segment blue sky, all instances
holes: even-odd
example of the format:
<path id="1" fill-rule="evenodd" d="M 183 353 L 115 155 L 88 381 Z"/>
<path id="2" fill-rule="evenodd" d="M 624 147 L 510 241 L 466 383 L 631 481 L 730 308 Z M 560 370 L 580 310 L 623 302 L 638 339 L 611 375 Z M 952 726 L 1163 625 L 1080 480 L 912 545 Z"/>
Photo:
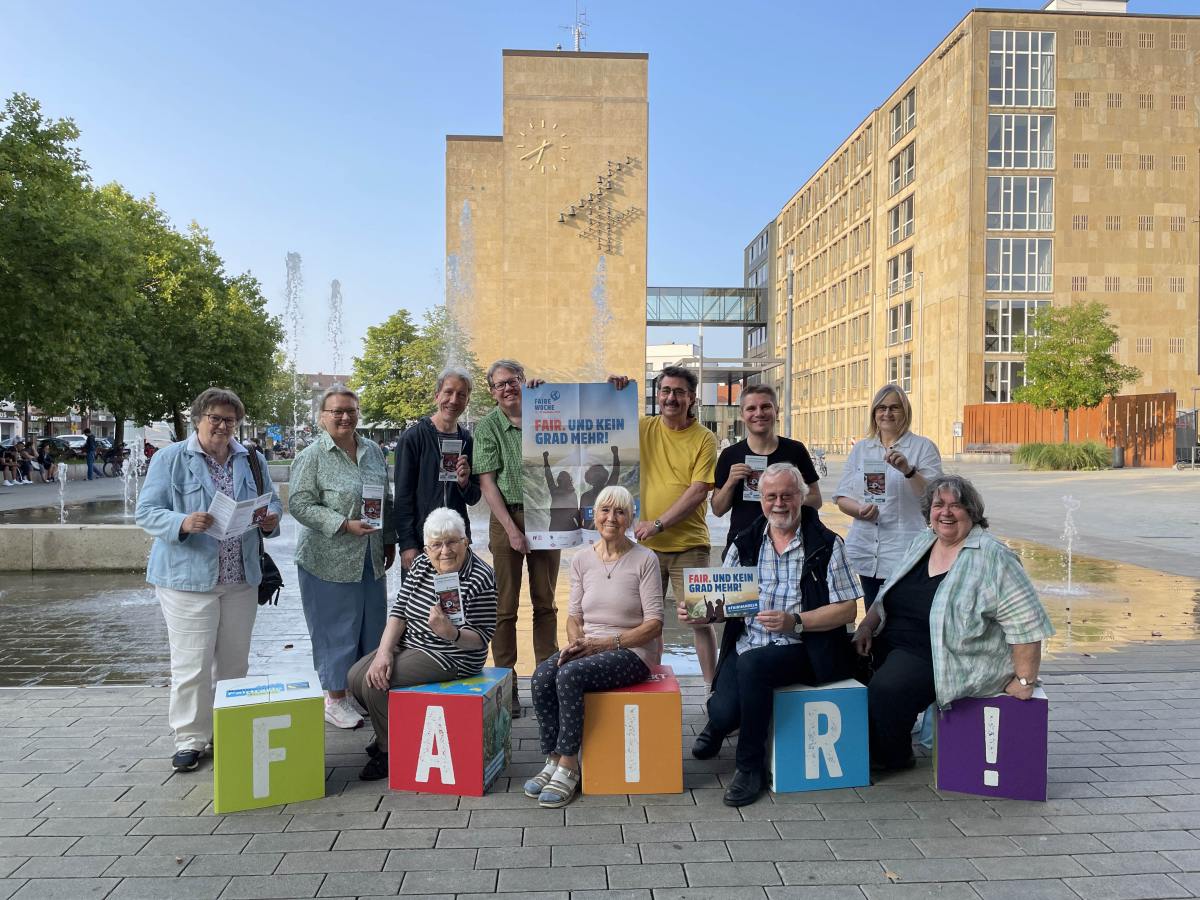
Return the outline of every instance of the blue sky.
<path id="1" fill-rule="evenodd" d="M 179 227 L 194 219 L 208 229 L 231 271 L 251 270 L 260 280 L 275 312 L 282 312 L 286 252 L 302 254 L 305 279 L 301 369 L 328 371 L 333 361 L 325 331 L 330 281 L 337 277 L 343 287 L 347 356 L 358 351 L 364 330 L 403 306 L 418 314 L 442 299 L 444 255 L 444 136 L 448 133 L 500 133 L 501 50 L 570 47 L 571 0 L 347 3 L 209 0 L 203 4 L 0 0 L 0 95 L 22 90 L 41 100 L 48 115 L 73 118 L 82 130 L 81 148 L 98 182 L 117 180 L 138 195 L 153 194 Z M 964 3 L 937 0 L 841 3 L 596 0 L 585 5 L 591 24 L 585 50 L 650 53 L 649 282 L 660 285 L 741 284 L 743 247 L 870 108 L 881 102 L 970 8 Z M 1196 13 L 1195 0 L 1133 0 L 1131 12 Z M 994 6 L 1038 9 L 1041 0 L 1014 0 Z"/>

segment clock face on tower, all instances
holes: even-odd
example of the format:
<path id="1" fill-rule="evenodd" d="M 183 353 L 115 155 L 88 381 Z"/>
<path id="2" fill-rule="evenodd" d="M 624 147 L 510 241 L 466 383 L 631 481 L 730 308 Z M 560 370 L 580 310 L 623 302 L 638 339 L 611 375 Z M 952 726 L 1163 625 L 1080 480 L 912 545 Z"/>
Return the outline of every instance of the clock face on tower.
<path id="1" fill-rule="evenodd" d="M 557 172 L 561 164 L 566 162 L 570 146 L 565 143 L 568 134 L 560 130 L 557 123 L 550 123 L 545 119 L 528 121 L 526 129 L 517 132 L 521 142 L 516 144 L 519 163 L 530 171 L 542 173 Z"/>

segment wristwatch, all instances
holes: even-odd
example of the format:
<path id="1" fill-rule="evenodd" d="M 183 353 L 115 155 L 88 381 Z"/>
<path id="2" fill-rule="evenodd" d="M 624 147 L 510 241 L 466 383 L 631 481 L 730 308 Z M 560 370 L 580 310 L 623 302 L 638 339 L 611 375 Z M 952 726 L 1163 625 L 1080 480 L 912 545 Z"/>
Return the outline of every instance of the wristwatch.
<path id="1" fill-rule="evenodd" d="M 653 523 L 656 528 L 658 533 L 661 533 L 666 529 L 661 519 L 656 519 Z"/>
<path id="2" fill-rule="evenodd" d="M 1036 686 L 1040 683 L 1040 679 L 1036 678 L 1028 679 L 1018 675 L 1014 675 L 1015 678 L 1021 686 L 1025 687 Z"/>
<path id="3" fill-rule="evenodd" d="M 794 614 L 794 624 L 792 630 L 792 634 L 797 635 L 803 632 L 804 629 L 800 614 Z"/>
<path id="4" fill-rule="evenodd" d="M 907 479 L 911 479 L 918 471 L 916 466 L 912 465 L 909 472 L 903 476 Z"/>

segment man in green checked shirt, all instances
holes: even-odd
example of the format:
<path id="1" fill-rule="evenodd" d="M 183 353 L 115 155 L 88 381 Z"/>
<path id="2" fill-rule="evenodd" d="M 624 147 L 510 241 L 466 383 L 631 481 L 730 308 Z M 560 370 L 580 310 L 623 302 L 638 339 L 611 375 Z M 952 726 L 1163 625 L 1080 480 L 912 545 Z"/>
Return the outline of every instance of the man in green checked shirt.
<path id="1" fill-rule="evenodd" d="M 508 358 L 495 361 L 487 371 L 488 388 L 499 406 L 479 421 L 474 433 L 474 469 L 478 473 L 483 496 L 491 511 L 489 538 L 498 599 L 496 628 L 491 644 L 494 665 L 515 669 L 517 660 L 516 626 L 524 560 L 528 569 L 533 618 L 532 625 L 535 665 L 558 651 L 557 616 L 554 598 L 560 562 L 560 550 L 531 550 L 524 530 L 522 433 L 522 388 L 526 384 L 523 365 Z M 521 711 L 514 677 L 512 715 L 517 718 Z M 536 388 L 542 381 L 534 378 L 528 385 Z"/>

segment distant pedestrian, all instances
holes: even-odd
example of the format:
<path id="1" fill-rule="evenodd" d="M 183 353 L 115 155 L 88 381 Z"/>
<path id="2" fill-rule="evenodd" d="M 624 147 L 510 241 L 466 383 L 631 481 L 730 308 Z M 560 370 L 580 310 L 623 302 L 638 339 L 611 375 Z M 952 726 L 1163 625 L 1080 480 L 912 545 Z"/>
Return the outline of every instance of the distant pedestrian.
<path id="1" fill-rule="evenodd" d="M 85 428 L 82 433 L 86 436 L 86 441 L 84 447 L 86 459 L 86 472 L 87 480 L 93 480 L 93 476 L 98 477 L 103 477 L 103 471 L 95 468 L 95 463 L 97 451 L 97 443 L 89 428 Z"/>
<path id="2" fill-rule="evenodd" d="M 42 478 L 45 483 L 51 483 L 57 479 L 58 471 L 58 464 L 53 451 L 51 441 L 47 441 L 40 446 L 38 453 L 38 460 L 42 468 Z"/>

